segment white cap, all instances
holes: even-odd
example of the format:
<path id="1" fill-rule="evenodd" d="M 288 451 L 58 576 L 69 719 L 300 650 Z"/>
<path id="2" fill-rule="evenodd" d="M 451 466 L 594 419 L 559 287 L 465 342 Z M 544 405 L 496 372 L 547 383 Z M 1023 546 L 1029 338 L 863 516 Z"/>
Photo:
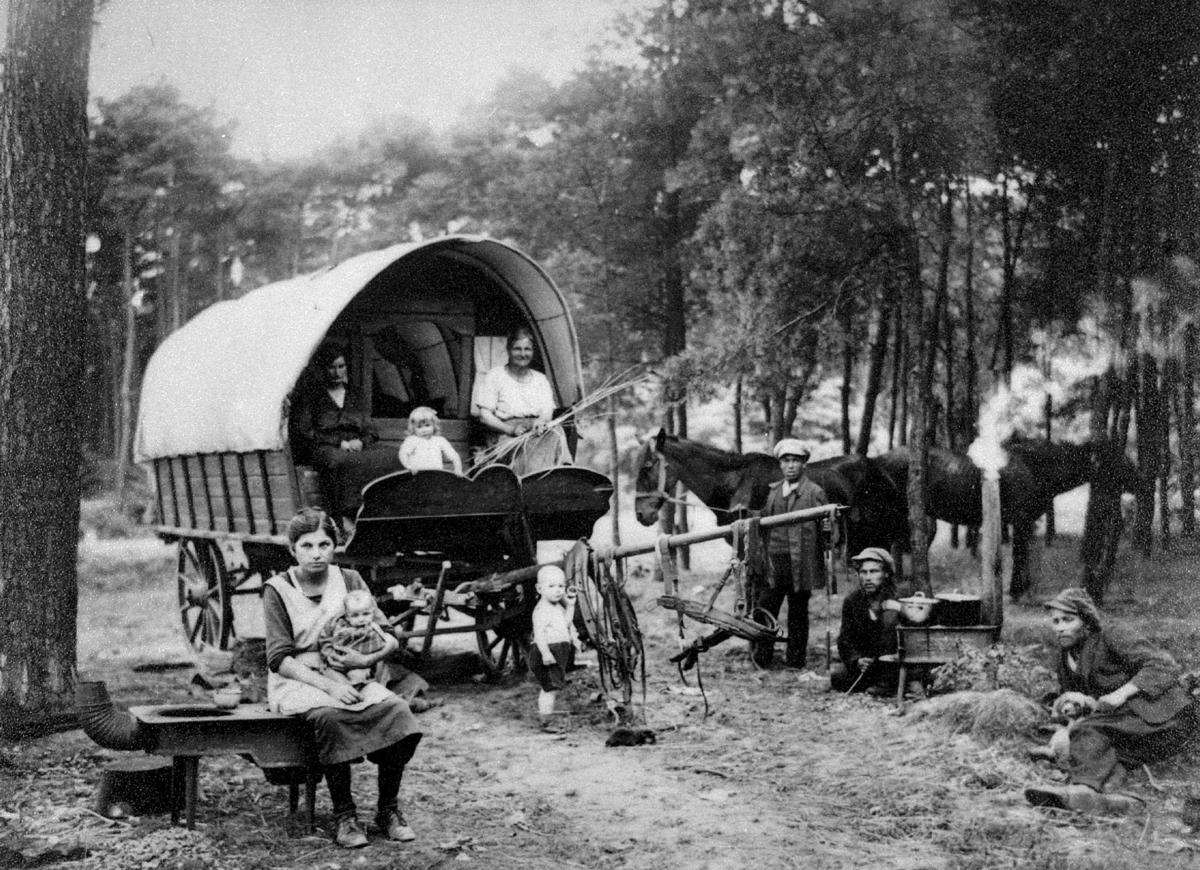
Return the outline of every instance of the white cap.
<path id="1" fill-rule="evenodd" d="M 774 447 L 772 453 L 775 458 L 779 459 L 786 455 L 792 455 L 797 456 L 806 461 L 808 460 L 810 453 L 808 449 L 800 440 L 793 438 L 783 438 Z"/>

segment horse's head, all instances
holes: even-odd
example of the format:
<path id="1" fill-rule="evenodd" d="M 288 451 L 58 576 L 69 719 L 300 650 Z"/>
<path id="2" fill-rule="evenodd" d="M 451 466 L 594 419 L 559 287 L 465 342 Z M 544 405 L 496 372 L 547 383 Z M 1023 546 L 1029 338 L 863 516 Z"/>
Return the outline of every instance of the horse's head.
<path id="1" fill-rule="evenodd" d="M 658 451 L 658 446 L 666 434 L 660 429 L 656 435 L 651 436 L 639 447 L 635 462 L 636 475 L 635 482 L 635 512 L 639 522 L 645 526 L 652 526 L 658 521 L 659 513 L 668 495 L 668 488 L 673 488 L 674 482 L 669 480 L 667 465 Z"/>

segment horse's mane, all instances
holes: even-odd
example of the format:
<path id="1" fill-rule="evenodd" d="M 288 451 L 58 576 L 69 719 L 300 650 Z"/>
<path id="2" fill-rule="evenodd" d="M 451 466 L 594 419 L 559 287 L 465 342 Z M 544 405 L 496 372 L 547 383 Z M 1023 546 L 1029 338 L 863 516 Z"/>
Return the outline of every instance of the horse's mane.
<path id="1" fill-rule="evenodd" d="M 728 451 L 705 444 L 676 436 L 669 436 L 664 444 L 673 444 L 683 449 L 693 450 L 718 470 L 738 470 L 753 464 L 765 462 L 774 465 L 774 460 L 765 453 L 753 452 L 742 454 Z"/>

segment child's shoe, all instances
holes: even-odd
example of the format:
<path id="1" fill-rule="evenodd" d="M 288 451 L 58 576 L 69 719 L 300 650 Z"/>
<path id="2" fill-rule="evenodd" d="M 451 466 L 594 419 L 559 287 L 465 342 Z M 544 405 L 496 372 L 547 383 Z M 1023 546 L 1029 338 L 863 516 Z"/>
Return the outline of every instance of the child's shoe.
<path id="1" fill-rule="evenodd" d="M 558 734 L 562 734 L 566 733 L 567 729 L 565 720 L 561 714 L 554 714 L 544 715 L 539 715 L 539 728 L 543 733 Z"/>

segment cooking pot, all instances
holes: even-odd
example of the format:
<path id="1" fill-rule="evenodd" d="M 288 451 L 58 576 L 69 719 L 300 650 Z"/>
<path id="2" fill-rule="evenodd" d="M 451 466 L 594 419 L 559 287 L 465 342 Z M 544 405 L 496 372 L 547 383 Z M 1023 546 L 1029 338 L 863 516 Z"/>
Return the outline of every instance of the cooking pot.
<path id="1" fill-rule="evenodd" d="M 902 615 L 906 622 L 913 624 L 921 624 L 928 620 L 936 603 L 937 599 L 918 594 L 914 596 L 899 599 Z"/>
<path id="2" fill-rule="evenodd" d="M 937 624 L 954 627 L 963 627 L 979 625 L 981 620 L 981 607 L 982 603 L 980 597 L 956 592 L 936 593 L 935 598 L 938 603 L 937 612 Z"/>

